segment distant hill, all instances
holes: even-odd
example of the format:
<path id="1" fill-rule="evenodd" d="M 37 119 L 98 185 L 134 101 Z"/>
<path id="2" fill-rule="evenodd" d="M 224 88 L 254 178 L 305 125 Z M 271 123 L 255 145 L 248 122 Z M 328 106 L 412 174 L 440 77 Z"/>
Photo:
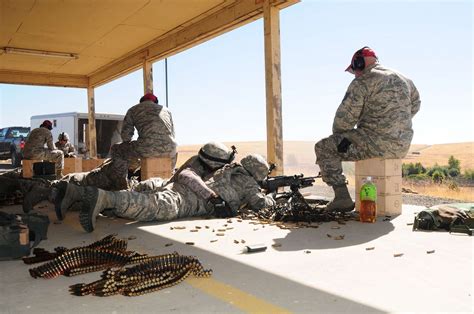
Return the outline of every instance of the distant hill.
<path id="1" fill-rule="evenodd" d="M 451 155 L 460 160 L 460 164 L 462 171 L 469 169 L 474 169 L 474 142 L 466 142 L 464 143 L 438 144 L 432 145 L 412 145 L 407 156 L 404 160 L 405 163 L 411 162 L 414 163 L 419 162 L 426 167 L 431 167 L 436 163 L 440 165 L 448 165 L 448 160 Z"/>
<path id="2" fill-rule="evenodd" d="M 462 170 L 469 169 L 474 169 L 474 142 L 469 142 L 465 143 L 439 144 L 431 145 L 415 144 L 411 145 L 408 155 L 402 162 L 419 162 L 428 167 L 433 166 L 436 162 L 440 165 L 447 165 L 448 160 L 451 155 L 460 160 Z M 303 173 L 308 176 L 314 175 L 318 173 L 319 169 L 315 164 L 314 142 L 304 141 L 284 141 L 284 166 L 286 174 Z M 266 157 L 266 142 L 262 141 L 244 142 L 224 143 L 229 146 L 235 145 L 238 151 L 237 160 L 249 153 L 257 153 Z M 178 147 L 178 166 L 186 160 L 197 153 L 201 145 L 187 145 Z M 353 163 L 344 163 L 344 172 L 349 175 L 353 174 Z"/>

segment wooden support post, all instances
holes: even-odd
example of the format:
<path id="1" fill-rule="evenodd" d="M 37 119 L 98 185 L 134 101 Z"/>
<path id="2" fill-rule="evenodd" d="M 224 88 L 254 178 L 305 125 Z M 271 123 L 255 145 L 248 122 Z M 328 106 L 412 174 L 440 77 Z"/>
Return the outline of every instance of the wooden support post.
<path id="1" fill-rule="evenodd" d="M 266 110 L 267 132 L 267 158 L 268 162 L 277 164 L 274 175 L 282 175 L 284 171 L 283 164 L 283 147 L 282 124 L 282 106 L 281 83 L 280 35 L 279 8 L 271 5 L 271 0 L 265 0 L 263 5 L 264 11 L 264 32 L 265 54 L 265 68 L 266 90 Z"/>
<path id="2" fill-rule="evenodd" d="M 89 136 L 89 140 L 88 144 L 89 156 L 91 158 L 96 158 L 97 156 L 96 124 L 95 115 L 95 105 L 94 88 L 90 86 L 89 86 L 87 90 L 88 98 L 88 114 Z"/>
<path id="3" fill-rule="evenodd" d="M 144 60 L 143 67 L 143 76 L 144 90 L 144 94 L 149 93 L 153 93 L 153 75 L 152 64 L 149 60 Z"/>

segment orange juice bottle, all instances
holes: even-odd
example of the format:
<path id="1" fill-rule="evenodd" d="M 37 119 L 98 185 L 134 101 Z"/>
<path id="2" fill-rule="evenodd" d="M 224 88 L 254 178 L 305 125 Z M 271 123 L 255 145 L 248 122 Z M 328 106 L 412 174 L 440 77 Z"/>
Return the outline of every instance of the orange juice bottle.
<path id="1" fill-rule="evenodd" d="M 360 222 L 368 222 L 372 223 L 376 221 L 376 210 L 377 190 L 375 185 L 372 181 L 371 176 L 367 177 L 362 186 L 360 192 Z"/>

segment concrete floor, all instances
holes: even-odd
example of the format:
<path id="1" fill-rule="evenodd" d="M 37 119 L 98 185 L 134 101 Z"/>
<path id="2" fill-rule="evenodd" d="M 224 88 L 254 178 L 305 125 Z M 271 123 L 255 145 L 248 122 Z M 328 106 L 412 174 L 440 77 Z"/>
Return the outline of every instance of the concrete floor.
<path id="1" fill-rule="evenodd" d="M 316 228 L 305 228 L 284 230 L 275 226 L 256 224 L 250 221 L 239 222 L 234 217 L 230 223 L 225 219 L 175 221 L 167 223 L 136 223 L 121 219 L 100 218 L 95 233 L 85 234 L 78 223 L 77 213 L 70 213 L 63 223 L 55 225 L 50 203 L 41 203 L 38 212 L 49 213 L 51 221 L 47 239 L 39 245 L 50 250 L 57 246 L 73 247 L 88 244 L 108 234 L 117 233 L 119 237 L 137 237 L 129 242 L 129 249 L 156 255 L 176 251 L 181 254 L 197 256 L 205 267 L 213 269 L 213 276 L 208 279 L 189 278 L 179 285 L 146 295 L 129 298 L 121 295 L 103 298 L 91 296 L 77 297 L 68 294 L 68 286 L 77 283 L 98 280 L 99 272 L 70 278 L 62 277 L 50 280 L 29 277 L 28 266 L 19 261 L 1 261 L 0 313 L 113 313 L 192 312 L 211 313 L 264 312 L 268 313 L 291 312 L 325 313 L 340 312 L 358 313 L 379 312 L 473 312 L 473 238 L 465 235 L 456 235 L 440 232 L 412 232 L 409 225 L 413 220 L 413 213 L 422 208 L 404 205 L 402 215 L 387 221 L 380 219 L 373 225 L 351 221 L 344 225 L 325 223 Z M 264 243 L 268 248 L 265 252 L 249 254 L 241 252 L 245 245 Z M 21 206 L 7 206 L 0 211 L 21 212 Z M 226 231 L 224 236 L 216 236 L 217 229 L 232 228 Z M 196 226 L 201 226 L 200 232 L 189 232 Z M 246 240 L 246 244 L 234 244 L 234 240 Z M 336 235 L 344 235 L 344 240 L 333 240 Z M 184 225 L 186 229 L 169 229 Z M 190 241 L 195 242 L 194 246 L 183 244 Z M 403 253 L 402 257 L 394 257 L 394 253 Z M 426 254 L 427 250 L 435 250 L 434 254 Z M 278 242 L 282 247 L 271 247 Z M 374 251 L 365 249 L 374 246 Z M 341 229 L 331 229 L 334 225 Z"/>

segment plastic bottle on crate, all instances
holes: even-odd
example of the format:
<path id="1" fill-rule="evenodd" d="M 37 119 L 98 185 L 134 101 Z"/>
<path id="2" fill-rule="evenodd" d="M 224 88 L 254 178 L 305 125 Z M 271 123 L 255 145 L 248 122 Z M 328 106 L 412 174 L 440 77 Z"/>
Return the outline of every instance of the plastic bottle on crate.
<path id="1" fill-rule="evenodd" d="M 372 223 L 376 221 L 377 210 L 376 206 L 377 194 L 377 190 L 375 185 L 372 181 L 372 177 L 368 176 L 365 180 L 364 183 L 361 187 L 360 194 L 360 222 L 370 222 Z"/>

